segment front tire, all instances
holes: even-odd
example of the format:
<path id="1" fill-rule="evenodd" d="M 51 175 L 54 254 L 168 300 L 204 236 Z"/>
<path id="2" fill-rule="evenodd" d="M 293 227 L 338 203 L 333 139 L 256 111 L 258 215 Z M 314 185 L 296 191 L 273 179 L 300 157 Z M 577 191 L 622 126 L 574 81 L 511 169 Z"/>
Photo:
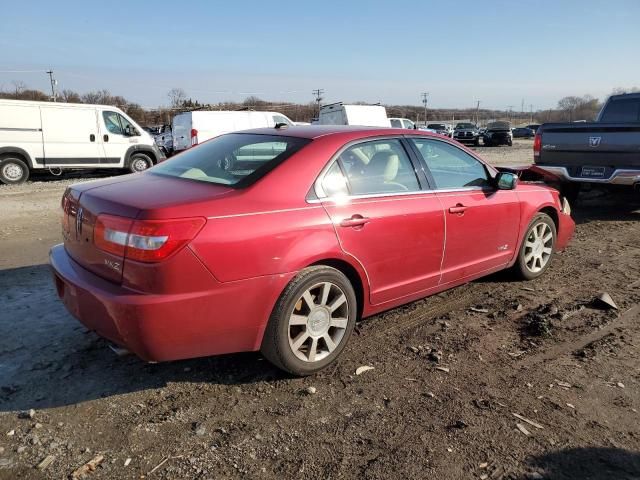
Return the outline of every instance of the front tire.
<path id="1" fill-rule="evenodd" d="M 28 180 L 30 172 L 26 163 L 20 158 L 13 156 L 8 156 L 0 158 L 0 182 L 10 185 L 15 184 L 22 184 Z"/>
<path id="2" fill-rule="evenodd" d="M 313 374 L 323 369 L 335 361 L 343 351 L 354 328 L 357 315 L 357 301 L 353 287 L 345 275 L 333 268 L 325 266 L 314 266 L 302 270 L 287 286 L 276 303 L 265 332 L 261 348 L 263 355 L 276 366 L 294 375 L 303 376 Z"/>
<path id="3" fill-rule="evenodd" d="M 129 163 L 129 171 L 132 173 L 139 173 L 144 171 L 153 166 L 153 162 L 149 156 L 141 153 L 138 153 L 131 156 Z"/>
<path id="4" fill-rule="evenodd" d="M 514 270 L 519 277 L 525 280 L 532 280 L 542 275 L 546 270 L 551 262 L 555 248 L 557 234 L 555 224 L 549 215 L 542 213 L 538 213 L 533 219 L 529 225 L 522 242 Z"/>

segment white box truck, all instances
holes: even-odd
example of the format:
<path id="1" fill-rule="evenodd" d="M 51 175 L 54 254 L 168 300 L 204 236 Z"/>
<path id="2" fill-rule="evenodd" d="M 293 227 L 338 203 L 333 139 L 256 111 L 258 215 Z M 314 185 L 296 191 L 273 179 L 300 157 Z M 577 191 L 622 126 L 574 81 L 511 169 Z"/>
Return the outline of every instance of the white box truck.
<path id="1" fill-rule="evenodd" d="M 56 175 L 64 169 L 124 168 L 132 172 L 143 171 L 165 158 L 155 143 L 153 137 L 119 109 L 113 106 L 8 100 L 0 100 L 0 182 L 8 184 L 18 184 L 27 180 L 32 170 L 49 170 Z"/>
<path id="2" fill-rule="evenodd" d="M 377 105 L 347 105 L 340 103 L 335 103 L 322 106 L 319 113 L 318 125 L 350 125 L 380 127 L 391 127 L 390 119 L 388 119 L 385 107 Z"/>
<path id="3" fill-rule="evenodd" d="M 226 133 L 256 128 L 269 128 L 281 124 L 293 126 L 293 122 L 283 114 L 275 112 L 249 111 L 191 111 L 175 115 L 172 122 L 173 149 L 176 153 L 196 145 L 214 137 Z"/>

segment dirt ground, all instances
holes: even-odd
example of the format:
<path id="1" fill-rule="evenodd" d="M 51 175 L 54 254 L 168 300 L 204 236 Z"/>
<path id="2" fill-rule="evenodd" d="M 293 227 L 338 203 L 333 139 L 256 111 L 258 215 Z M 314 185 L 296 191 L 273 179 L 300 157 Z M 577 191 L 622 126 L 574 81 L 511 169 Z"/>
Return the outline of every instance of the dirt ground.
<path id="1" fill-rule="evenodd" d="M 78 181 L 45 178 L 16 187 L 0 186 L 0 479 L 65 478 L 91 460 L 98 466 L 86 478 L 199 478 L 281 478 L 594 479 L 640 479 L 640 202 L 625 196 L 587 192 L 573 209 L 578 231 L 568 250 L 558 255 L 546 276 L 532 282 L 516 282 L 505 272 L 361 321 L 339 363 L 318 375 L 302 379 L 287 377 L 255 353 L 149 365 L 132 356 L 118 357 L 100 339 L 69 316 L 57 298 L 46 263 L 49 246 L 59 242 L 59 199 L 66 185 Z M 517 141 L 513 148 L 478 148 L 479 153 L 496 164 L 530 163 L 531 141 Z M 619 309 L 604 309 L 592 300 L 601 292 L 610 292 Z M 364 364 L 375 368 L 357 376 L 354 371 Z"/>

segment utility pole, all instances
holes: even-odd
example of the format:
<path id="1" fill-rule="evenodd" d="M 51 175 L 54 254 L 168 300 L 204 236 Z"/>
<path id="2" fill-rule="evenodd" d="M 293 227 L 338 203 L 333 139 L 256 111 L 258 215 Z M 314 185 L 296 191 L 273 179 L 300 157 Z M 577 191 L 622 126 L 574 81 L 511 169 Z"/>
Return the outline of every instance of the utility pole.
<path id="1" fill-rule="evenodd" d="M 323 99 L 322 95 L 324 94 L 324 90 L 322 89 L 316 89 L 312 91 L 312 93 L 315 97 L 315 101 L 317 102 L 318 112 L 318 120 L 320 115 L 321 102 Z"/>
<path id="2" fill-rule="evenodd" d="M 429 92 L 423 92 L 422 94 L 421 92 L 422 102 L 424 106 L 424 118 L 425 126 L 426 128 L 427 118 L 427 108 L 428 102 Z"/>
<path id="3" fill-rule="evenodd" d="M 533 106 L 534 105 L 530 104 L 530 123 L 533 124 Z"/>
<path id="4" fill-rule="evenodd" d="M 479 100 L 477 100 L 476 113 L 476 126 L 478 126 L 479 122 L 479 108 L 481 101 Z"/>
<path id="5" fill-rule="evenodd" d="M 513 105 L 508 105 L 508 117 L 510 123 L 511 121 L 513 107 Z"/>
<path id="6" fill-rule="evenodd" d="M 51 98 L 54 103 L 56 100 L 56 94 L 55 87 L 57 84 L 57 80 L 54 79 L 53 74 L 53 70 L 46 71 L 50 78 L 51 90 L 51 93 L 52 91 Z"/>

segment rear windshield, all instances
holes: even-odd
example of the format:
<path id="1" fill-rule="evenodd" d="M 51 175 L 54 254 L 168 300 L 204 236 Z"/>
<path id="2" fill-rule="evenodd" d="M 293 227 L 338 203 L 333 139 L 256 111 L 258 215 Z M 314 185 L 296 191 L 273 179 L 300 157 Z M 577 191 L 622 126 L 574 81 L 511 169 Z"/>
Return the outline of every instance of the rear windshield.
<path id="1" fill-rule="evenodd" d="M 446 126 L 443 124 L 430 124 L 426 126 L 428 127 L 426 128 L 435 129 L 446 129 Z"/>
<path id="2" fill-rule="evenodd" d="M 156 174 L 218 184 L 226 185 L 237 188 L 246 187 L 256 181 L 309 143 L 310 139 L 272 135 L 246 134 L 226 134 L 208 141 L 154 167 L 150 172 Z"/>
<path id="3" fill-rule="evenodd" d="M 607 104 L 601 116 L 600 122 L 611 123 L 638 122 L 640 119 L 640 97 L 631 98 L 612 100 Z"/>

